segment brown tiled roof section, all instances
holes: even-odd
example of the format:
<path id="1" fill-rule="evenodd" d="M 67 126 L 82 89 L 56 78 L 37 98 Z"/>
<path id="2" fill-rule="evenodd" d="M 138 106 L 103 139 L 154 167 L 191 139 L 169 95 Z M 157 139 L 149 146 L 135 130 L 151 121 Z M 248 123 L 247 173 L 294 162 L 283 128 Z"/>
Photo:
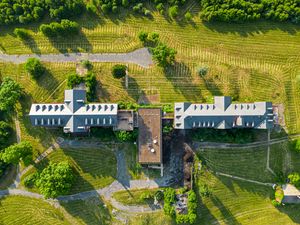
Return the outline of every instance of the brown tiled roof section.
<path id="1" fill-rule="evenodd" d="M 161 109 L 148 108 L 148 109 L 138 109 L 138 115 L 139 137 L 138 141 L 139 151 L 139 162 L 143 164 L 158 164 L 162 163 L 162 124 L 161 120 L 162 114 Z"/>

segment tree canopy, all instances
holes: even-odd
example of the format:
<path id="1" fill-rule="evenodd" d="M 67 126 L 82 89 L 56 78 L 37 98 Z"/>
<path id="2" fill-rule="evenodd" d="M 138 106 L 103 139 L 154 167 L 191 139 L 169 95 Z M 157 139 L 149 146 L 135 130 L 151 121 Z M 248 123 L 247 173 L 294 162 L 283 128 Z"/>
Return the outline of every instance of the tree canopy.
<path id="1" fill-rule="evenodd" d="M 298 188 L 300 188 L 300 174 L 295 172 L 290 174 L 289 173 L 288 177 L 290 181 L 290 183 L 294 185 Z"/>
<path id="2" fill-rule="evenodd" d="M 126 71 L 127 67 L 125 65 L 117 64 L 115 65 L 114 65 L 112 69 L 112 73 L 113 77 L 119 79 L 125 76 L 126 75 Z"/>
<path id="3" fill-rule="evenodd" d="M 63 195 L 68 193 L 75 179 L 72 168 L 71 167 L 68 162 L 52 163 L 51 161 L 50 164 L 45 168 L 43 170 L 38 176 L 38 177 L 35 182 L 35 184 L 39 189 L 41 193 L 46 197 L 44 198 L 54 198 L 60 195 Z"/>
<path id="4" fill-rule="evenodd" d="M 4 121 L 0 121 L 0 151 L 7 146 L 8 139 L 11 134 L 11 128 L 8 123 L 7 123 Z"/>
<path id="5" fill-rule="evenodd" d="M 169 64 L 171 64 L 175 62 L 175 57 L 176 53 L 177 53 L 175 49 L 169 47 L 165 44 L 164 43 L 160 43 L 155 47 L 151 48 L 152 55 L 154 60 L 158 63 L 158 65 L 163 67 Z"/>
<path id="6" fill-rule="evenodd" d="M 21 95 L 22 91 L 22 89 L 20 85 L 16 82 L 10 78 L 7 77 L 6 76 L 0 86 L 0 111 L 7 111 L 12 109 Z"/>
<path id="7" fill-rule="evenodd" d="M 0 25 L 6 24 L 25 24 L 30 22 L 37 21 L 41 20 L 44 16 L 48 14 L 52 19 L 64 19 L 80 15 L 83 11 L 84 7 L 83 0 L 23 0 L 2 0 L 0 4 Z"/>
<path id="8" fill-rule="evenodd" d="M 25 69 L 32 77 L 36 79 L 42 76 L 45 72 L 45 68 L 42 64 L 39 59 L 35 58 L 28 58 L 25 64 Z"/>
<path id="9" fill-rule="evenodd" d="M 0 156 L 1 156 L 1 160 L 2 160 L 6 163 L 18 164 L 20 161 L 21 160 L 27 165 L 31 162 L 32 158 L 33 147 L 32 147 L 31 143 L 27 141 L 24 141 L 17 144 L 12 145 L 4 149 Z"/>

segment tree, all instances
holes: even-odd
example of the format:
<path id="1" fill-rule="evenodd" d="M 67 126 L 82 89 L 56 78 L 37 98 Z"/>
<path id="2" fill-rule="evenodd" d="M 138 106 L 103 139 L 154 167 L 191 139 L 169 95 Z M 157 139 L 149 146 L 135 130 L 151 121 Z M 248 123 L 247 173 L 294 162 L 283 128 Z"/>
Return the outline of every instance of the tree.
<path id="1" fill-rule="evenodd" d="M 179 15 L 178 14 L 179 9 L 177 5 L 172 6 L 170 7 L 168 13 L 169 11 L 169 15 L 171 18 L 175 18 Z"/>
<path id="2" fill-rule="evenodd" d="M 25 70 L 35 79 L 37 79 L 42 76 L 45 72 L 45 68 L 42 64 L 39 59 L 35 58 L 28 58 L 25 64 Z"/>
<path id="3" fill-rule="evenodd" d="M 85 79 L 85 83 L 88 90 L 87 93 L 87 100 L 89 101 L 93 101 L 96 97 L 96 92 L 97 80 L 95 74 L 91 72 L 89 72 L 86 77 Z"/>
<path id="4" fill-rule="evenodd" d="M 68 162 L 66 162 L 54 163 L 50 162 L 49 166 L 43 169 L 43 171 L 39 174 L 37 180 L 36 178 L 35 184 L 39 189 L 41 193 L 46 197 L 44 198 L 54 198 L 60 195 L 63 195 L 68 193 L 74 182 L 75 178 L 73 174 L 73 171 L 71 167 Z"/>
<path id="5" fill-rule="evenodd" d="M 152 53 L 153 57 L 153 59 L 157 62 L 159 66 L 166 66 L 166 65 L 174 63 L 175 61 L 176 50 L 172 48 L 170 48 L 166 45 L 162 43 L 160 43 L 155 47 L 150 49 Z"/>
<path id="6" fill-rule="evenodd" d="M 137 130 L 131 131 L 126 131 L 120 130 L 122 131 L 115 131 L 115 134 L 118 140 L 124 142 L 135 141 L 137 137 L 138 133 Z"/>
<path id="7" fill-rule="evenodd" d="M 4 121 L 0 121 L 0 152 L 1 150 L 1 149 L 5 148 L 7 144 L 7 141 L 9 137 L 11 134 L 11 128 L 8 123 L 7 123 Z"/>
<path id="8" fill-rule="evenodd" d="M 72 73 L 68 75 L 67 80 L 67 86 L 70 88 L 74 88 L 75 86 L 80 84 L 84 82 L 84 78 L 75 73 Z"/>
<path id="9" fill-rule="evenodd" d="M 208 67 L 204 66 L 199 67 L 197 69 L 197 73 L 201 76 L 205 76 L 208 72 Z"/>
<path id="10" fill-rule="evenodd" d="M 32 158 L 33 147 L 32 147 L 31 143 L 27 141 L 24 141 L 17 144 L 12 145 L 4 149 L 2 153 L 1 154 L 1 158 L 5 163 L 9 163 L 18 164 L 20 161 L 21 160 L 27 165 L 31 162 Z"/>
<path id="11" fill-rule="evenodd" d="M 289 173 L 288 177 L 290 181 L 290 183 L 294 185 L 298 188 L 300 188 L 300 174 L 295 172 L 290 174 Z"/>
<path id="12" fill-rule="evenodd" d="M 114 65 L 112 69 L 112 73 L 113 77 L 118 79 L 122 78 L 126 75 L 126 71 L 127 67 L 125 65 L 117 64 L 115 65 Z"/>
<path id="13" fill-rule="evenodd" d="M 14 36 L 15 34 L 19 39 L 24 41 L 25 40 L 26 40 L 30 38 L 30 36 L 27 30 L 22 28 L 15 28 L 13 34 L 14 32 Z"/>
<path id="14" fill-rule="evenodd" d="M 20 97 L 22 92 L 22 87 L 21 89 L 20 85 L 10 78 L 7 77 L 6 76 L 0 86 L 0 111 L 7 111 L 13 108 L 15 104 Z"/>
<path id="15" fill-rule="evenodd" d="M 138 35 L 139 40 L 144 43 L 147 41 L 148 36 L 148 32 L 142 31 L 140 31 Z"/>
<path id="16" fill-rule="evenodd" d="M 190 12 L 186 12 L 184 16 L 187 21 L 191 21 L 192 19 L 192 14 Z"/>

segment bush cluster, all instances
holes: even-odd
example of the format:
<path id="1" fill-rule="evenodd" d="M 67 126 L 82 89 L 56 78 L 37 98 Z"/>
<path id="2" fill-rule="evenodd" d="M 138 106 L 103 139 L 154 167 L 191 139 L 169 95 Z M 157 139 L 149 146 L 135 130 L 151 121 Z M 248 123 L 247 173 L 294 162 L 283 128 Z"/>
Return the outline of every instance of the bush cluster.
<path id="1" fill-rule="evenodd" d="M 95 100 L 96 98 L 96 92 L 97 80 L 95 75 L 93 72 L 89 71 L 85 77 L 80 76 L 76 73 L 72 73 L 68 75 L 67 81 L 67 85 L 69 88 L 73 88 L 78 85 L 82 83 L 85 83 L 87 90 L 87 100 L 90 101 L 90 102 Z"/>
<path id="2" fill-rule="evenodd" d="M 117 64 L 115 65 L 114 65 L 112 69 L 112 73 L 113 77 L 119 79 L 125 77 L 127 68 L 125 65 Z"/>
<path id="3" fill-rule="evenodd" d="M 45 68 L 42 64 L 39 59 L 35 58 L 30 58 L 26 61 L 25 66 L 25 70 L 35 79 L 36 79 L 42 76 L 45 72 Z"/>
<path id="4" fill-rule="evenodd" d="M 119 131 L 115 131 L 115 135 L 118 140 L 124 142 L 131 142 L 136 141 L 138 135 L 138 131 L 139 130 L 135 129 L 132 131 L 122 131 L 124 130 Z"/>
<path id="5" fill-rule="evenodd" d="M 150 50 L 152 54 L 152 58 L 156 61 L 159 66 L 164 67 L 168 65 L 173 64 L 175 61 L 175 57 L 177 53 L 175 49 L 169 47 L 165 44 L 160 41 L 159 38 L 159 34 L 155 32 L 151 32 L 149 33 L 144 31 L 140 31 L 138 35 L 139 40 L 145 45 L 150 46 Z"/>
<path id="6" fill-rule="evenodd" d="M 22 160 L 26 166 L 27 165 L 30 164 L 32 160 L 33 148 L 30 142 L 26 141 L 25 141 L 20 142 L 20 143 L 12 145 L 8 147 L 3 150 L 0 155 L 0 159 L 6 163 L 11 163 L 16 165 Z"/>
<path id="7" fill-rule="evenodd" d="M 22 89 L 20 85 L 9 77 L 5 77 L 0 85 L 0 111 L 7 111 L 12 110 L 17 101 L 21 96 L 22 92 Z"/>
<path id="8" fill-rule="evenodd" d="M 143 0 L 93 0 L 93 4 L 89 4 L 87 5 L 87 9 L 89 12 L 96 13 L 98 7 L 99 8 L 100 8 L 102 12 L 106 14 L 111 13 L 115 14 L 121 11 L 122 8 L 128 8 L 132 10 L 133 12 L 141 14 L 147 16 L 151 15 L 151 12 L 145 7 L 144 2 Z M 181 6 L 187 1 L 185 0 L 170 0 L 166 1 L 162 0 L 150 0 L 155 4 L 155 8 L 162 14 L 164 13 L 167 6 L 169 7 L 169 12 L 168 10 L 169 15 L 173 17 L 178 15 L 178 10 L 180 5 Z"/>
<path id="9" fill-rule="evenodd" d="M 176 216 L 176 212 L 175 209 L 174 204 L 176 200 L 176 193 L 174 189 L 172 188 L 166 188 L 164 192 L 164 210 L 165 214 L 171 216 L 173 218 L 177 217 Z"/>
<path id="10" fill-rule="evenodd" d="M 30 34 L 29 34 L 28 30 L 21 28 L 15 28 L 13 34 L 14 32 L 14 36 L 15 34 L 19 39 L 24 41 L 25 40 L 29 39 L 30 38 Z"/>
<path id="11" fill-rule="evenodd" d="M 254 1 L 242 0 L 202 0 L 201 3 L 202 7 L 201 18 L 206 21 L 213 21 L 236 22 L 251 21 L 261 19 L 268 19 L 278 21 L 291 21 L 295 23 L 300 23 L 300 2 L 297 0 L 258 0 Z"/>
<path id="12" fill-rule="evenodd" d="M 41 20 L 45 14 L 48 14 L 51 18 L 56 19 L 62 19 L 69 18 L 76 15 L 76 16 L 80 15 L 83 11 L 84 7 L 83 0 L 23 0 L 2 0 L 0 3 L 0 25 L 9 24 L 19 24 L 17 23 L 25 24 L 30 22 L 37 21 Z"/>
<path id="13" fill-rule="evenodd" d="M 300 174 L 296 172 L 292 173 L 288 175 L 289 182 L 299 189 L 300 189 Z"/>
<path id="14" fill-rule="evenodd" d="M 188 214 L 177 214 L 176 217 L 176 223 L 186 223 L 193 224 L 196 220 L 197 216 L 196 212 L 197 206 L 197 201 L 195 192 L 192 190 L 191 189 L 188 193 Z"/>
<path id="15" fill-rule="evenodd" d="M 53 22 L 49 24 L 42 24 L 39 29 L 45 36 L 50 37 L 55 37 L 60 36 L 62 37 L 76 35 L 79 33 L 80 29 L 80 28 L 77 22 L 71 21 L 66 19 L 62 19 L 60 23 L 56 22 Z"/>

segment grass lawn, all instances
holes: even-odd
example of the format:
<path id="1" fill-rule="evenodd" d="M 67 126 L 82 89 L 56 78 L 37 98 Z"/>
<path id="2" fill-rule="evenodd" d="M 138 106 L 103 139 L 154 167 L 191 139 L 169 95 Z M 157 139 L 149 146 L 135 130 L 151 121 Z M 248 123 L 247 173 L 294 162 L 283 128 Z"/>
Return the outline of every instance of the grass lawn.
<path id="1" fill-rule="evenodd" d="M 65 202 L 60 202 L 61 206 L 63 207 L 65 211 L 75 219 L 76 219 L 77 224 L 89 224 L 108 225 L 112 224 L 113 219 L 110 212 L 111 209 L 109 205 L 106 207 L 104 203 L 101 199 L 100 197 L 98 198 L 92 198 L 84 200 L 81 200 L 71 201 L 67 203 Z"/>
<path id="2" fill-rule="evenodd" d="M 51 225 L 55 224 L 60 225 L 71 224 L 64 216 L 61 210 L 55 208 L 48 203 L 42 200 L 31 198 L 19 196 L 11 196 L 13 197 L 8 197 L 0 199 L 0 224 L 11 225 L 29 225 L 31 224 L 40 225 L 44 224 Z"/>
<path id="3" fill-rule="evenodd" d="M 255 148 L 231 149 L 205 149 L 204 151 L 200 150 L 199 153 L 200 158 L 203 160 L 207 167 L 214 171 L 219 172 L 225 173 L 249 179 L 265 182 L 272 182 L 274 179 L 273 175 L 268 171 L 266 170 L 267 154 L 267 147 L 262 147 Z"/>
<path id="4" fill-rule="evenodd" d="M 70 194 L 101 188 L 107 186 L 113 182 L 116 176 L 116 159 L 114 154 L 111 150 L 107 149 L 73 148 L 67 148 L 63 149 L 59 149 L 49 155 L 49 157 L 44 160 L 22 177 L 22 182 L 26 176 L 36 171 L 40 171 L 47 166 L 49 162 L 59 162 L 64 160 L 68 160 L 73 168 L 76 176 L 76 180 L 70 192 Z"/>
<path id="5" fill-rule="evenodd" d="M 223 177 L 217 177 L 208 172 L 202 172 L 199 182 L 203 184 L 207 184 L 212 193 L 211 197 L 203 197 L 199 208 L 198 209 L 198 215 L 200 215 L 196 224 L 261 224 L 259 225 L 268 224 L 295 224 L 300 223 L 299 205 L 288 205 L 277 208 L 271 204 L 271 199 L 274 198 L 274 193 L 271 187 L 267 187 L 253 184 L 246 182 L 238 181 Z"/>
<path id="6" fill-rule="evenodd" d="M 153 202 L 154 198 L 149 201 L 141 198 L 143 194 L 150 195 L 154 196 L 157 190 L 161 190 L 159 189 L 138 189 L 136 190 L 128 190 L 116 192 L 113 194 L 113 198 L 114 198 L 121 203 L 125 205 L 147 205 Z"/>

